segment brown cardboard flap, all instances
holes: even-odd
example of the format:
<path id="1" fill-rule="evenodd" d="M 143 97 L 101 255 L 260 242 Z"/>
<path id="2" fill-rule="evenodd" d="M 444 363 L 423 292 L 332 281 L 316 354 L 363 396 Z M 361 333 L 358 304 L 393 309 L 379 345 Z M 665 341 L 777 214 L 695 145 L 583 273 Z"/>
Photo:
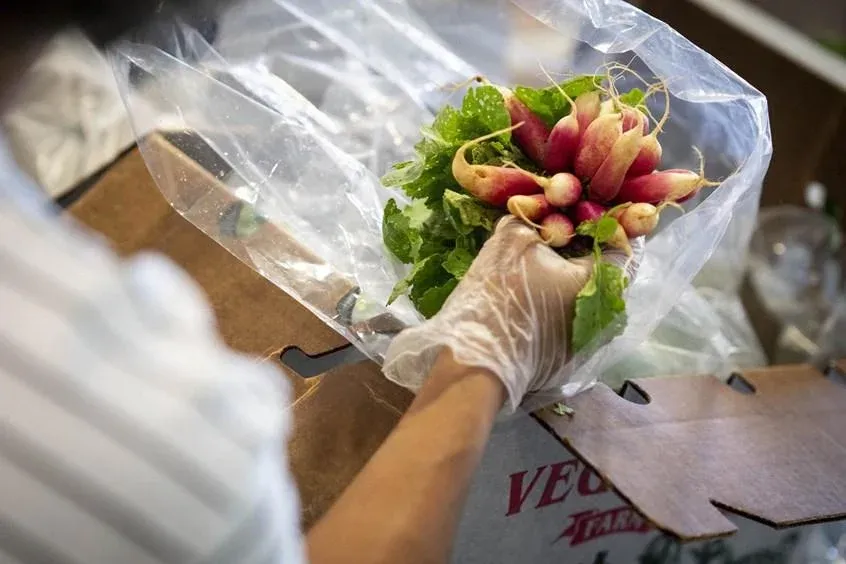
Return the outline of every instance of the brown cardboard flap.
<path id="1" fill-rule="evenodd" d="M 742 376 L 756 389 L 751 395 L 739 392 L 709 376 L 673 377 L 634 380 L 629 383 L 650 400 L 646 406 L 627 401 L 602 384 L 569 403 L 576 410 L 571 419 L 543 411 L 537 416 L 568 446 L 594 468 L 658 527 L 687 540 L 732 534 L 737 528 L 718 510 L 718 506 L 777 527 L 846 517 L 846 434 L 846 389 L 830 382 L 810 366 L 797 365 L 746 372 Z"/>
<path id="2" fill-rule="evenodd" d="M 370 360 L 351 365 L 339 367 L 314 379 L 310 388 L 295 401 L 292 407 L 293 428 L 288 447 L 289 462 L 301 497 L 303 525 L 307 530 L 325 513 L 388 436 L 412 401 L 414 395 L 384 378 L 377 364 Z"/>
<path id="3" fill-rule="evenodd" d="M 175 212 L 163 197 L 149 173 L 140 153 L 135 149 L 121 159 L 78 201 L 70 209 L 70 213 L 83 223 L 106 236 L 121 255 L 130 255 L 141 250 L 157 250 L 166 254 L 190 274 L 206 292 L 216 315 L 221 333 L 227 344 L 240 351 L 263 356 L 295 341 L 307 354 L 318 354 L 346 345 L 346 340 L 323 323 L 295 300 L 244 264 Z M 199 185 L 209 185 L 207 174 L 195 164 L 192 168 L 184 165 L 180 170 Z M 186 157 L 160 138 L 157 143 L 160 158 L 167 155 L 176 162 L 185 162 Z M 222 187 L 219 195 L 224 196 L 225 192 Z"/>

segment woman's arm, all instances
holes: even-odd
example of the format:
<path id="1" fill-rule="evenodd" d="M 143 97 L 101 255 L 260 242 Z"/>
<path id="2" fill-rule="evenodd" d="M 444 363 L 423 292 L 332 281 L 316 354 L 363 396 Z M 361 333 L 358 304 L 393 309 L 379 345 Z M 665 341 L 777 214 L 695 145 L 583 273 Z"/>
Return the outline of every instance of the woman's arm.
<path id="1" fill-rule="evenodd" d="M 501 382 L 491 373 L 457 364 L 448 352 L 440 355 L 428 379 L 409 410 L 389 437 L 338 501 L 308 535 L 308 551 L 311 564 L 349 563 L 442 563 L 447 561 L 470 480 L 480 460 L 495 417 L 505 399 L 505 390 Z"/>
<path id="2" fill-rule="evenodd" d="M 495 231 L 438 314 L 426 322 L 404 330 L 392 342 L 385 355 L 384 372 L 389 379 L 412 388 L 425 381 L 408 413 L 355 481 L 307 538 L 312 564 L 328 564 L 337 562 L 376 563 L 446 563 L 470 481 L 480 459 L 496 415 L 505 402 L 506 410 L 515 411 L 528 392 L 560 393 L 561 386 L 570 380 L 568 346 L 576 297 L 594 271 L 592 257 L 565 261 L 541 240 L 537 232 L 516 218 L 508 216 L 499 222 Z M 604 260 L 620 265 L 637 265 L 621 252 L 605 254 Z"/>

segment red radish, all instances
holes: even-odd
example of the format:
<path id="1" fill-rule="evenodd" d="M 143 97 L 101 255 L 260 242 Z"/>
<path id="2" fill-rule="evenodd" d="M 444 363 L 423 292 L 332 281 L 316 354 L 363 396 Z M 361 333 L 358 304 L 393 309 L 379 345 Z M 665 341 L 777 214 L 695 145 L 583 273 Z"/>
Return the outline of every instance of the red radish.
<path id="1" fill-rule="evenodd" d="M 705 186 L 715 186 L 720 184 L 708 181 L 701 175 L 689 170 L 673 169 L 674 170 L 661 171 L 646 175 L 628 179 L 623 184 L 620 191 L 616 196 L 619 201 L 645 202 L 654 204 L 666 201 L 677 201 L 686 199 Z"/>
<path id="2" fill-rule="evenodd" d="M 586 130 L 580 141 L 574 165 L 575 174 L 583 179 L 591 179 L 608 156 L 617 140 L 622 134 L 622 118 L 620 114 L 608 114 L 599 116 Z"/>
<path id="3" fill-rule="evenodd" d="M 626 176 L 629 177 L 641 176 L 653 172 L 659 165 L 663 154 L 663 150 L 661 145 L 657 138 L 657 129 L 640 140 L 640 151 L 627 172 Z"/>
<path id="4" fill-rule="evenodd" d="M 616 210 L 612 210 L 610 214 L 617 219 L 629 238 L 633 238 L 647 235 L 655 229 L 658 223 L 660 216 L 660 209 L 648 203 L 634 203 L 629 206 Z"/>
<path id="5" fill-rule="evenodd" d="M 576 203 L 570 210 L 571 215 L 577 225 L 587 221 L 595 221 L 604 215 L 607 210 L 604 206 L 593 202 L 583 200 Z"/>
<path id="6" fill-rule="evenodd" d="M 533 195 L 516 195 L 509 198 L 507 204 L 507 208 L 510 213 L 528 223 L 535 223 L 541 221 L 551 213 L 553 208 L 542 193 Z"/>
<path id="7" fill-rule="evenodd" d="M 644 134 L 648 133 L 649 125 L 645 115 L 641 110 L 629 106 L 623 105 L 612 99 L 602 102 L 601 106 L 600 115 L 620 114 L 623 119 L 623 132 L 629 131 L 640 124 L 643 129 Z"/>
<path id="8" fill-rule="evenodd" d="M 617 195 L 629 169 L 640 151 L 640 142 L 643 137 L 641 126 L 637 126 L 622 134 L 614 144 L 610 152 L 600 167 L 592 177 L 589 189 L 589 199 L 600 202 L 607 202 L 613 200 Z"/>
<path id="9" fill-rule="evenodd" d="M 486 165 L 470 165 L 466 159 L 466 151 L 474 145 L 520 127 L 519 125 L 492 133 L 467 142 L 457 150 L 452 163 L 452 173 L 459 185 L 473 195 L 484 202 L 499 207 L 505 206 L 511 196 L 541 193 L 549 180 L 518 168 L 509 168 Z"/>
<path id="10" fill-rule="evenodd" d="M 660 163 L 663 153 L 662 147 L 657 137 L 661 132 L 669 117 L 670 113 L 670 99 L 669 94 L 664 86 L 665 106 L 664 114 L 651 133 L 645 136 L 641 141 L 641 147 L 638 155 L 627 173 L 627 177 L 634 177 L 648 174 L 656 170 Z"/>
<path id="11" fill-rule="evenodd" d="M 580 133 L 586 131 L 589 126 L 600 114 L 600 91 L 592 91 L 583 94 L 577 97 L 574 103 L 579 124 Z"/>
<path id="12" fill-rule="evenodd" d="M 544 163 L 546 144 L 551 132 L 546 123 L 535 114 L 522 102 L 518 99 L 510 89 L 500 87 L 499 89 L 504 98 L 506 107 L 510 115 L 512 126 L 524 124 L 512 133 L 517 144 L 533 162 L 540 165 Z"/>
<path id="13" fill-rule="evenodd" d="M 549 80 L 562 96 L 570 105 L 569 113 L 560 119 L 553 128 L 547 140 L 545 148 L 545 158 L 543 165 L 548 172 L 558 173 L 570 168 L 580 140 L 580 126 L 577 114 L 577 107 L 575 102 L 553 78 L 547 72 L 541 65 L 541 69 Z"/>
<path id="14" fill-rule="evenodd" d="M 552 213 L 542 220 L 540 231 L 540 236 L 550 247 L 557 248 L 565 247 L 575 234 L 575 230 L 572 221 L 562 213 Z"/>
<path id="15" fill-rule="evenodd" d="M 570 168 L 578 147 L 580 138 L 579 121 L 575 111 L 571 111 L 571 113 L 558 121 L 549 136 L 545 150 L 544 168 L 551 173 L 558 173 Z"/>
<path id="16" fill-rule="evenodd" d="M 617 196 L 617 201 L 645 202 L 649 203 L 674 202 L 689 197 L 705 186 L 716 186 L 720 183 L 708 181 L 704 175 L 704 159 L 700 152 L 700 169 L 699 173 L 688 170 L 680 169 L 667 170 L 628 179 L 623 184 Z"/>
<path id="17" fill-rule="evenodd" d="M 578 202 L 582 192 L 582 185 L 577 177 L 569 173 L 560 173 L 553 176 L 544 190 L 546 198 L 551 205 L 561 208 L 567 208 Z"/>
<path id="18" fill-rule="evenodd" d="M 643 112 L 638 109 L 629 107 L 623 107 L 621 113 L 623 120 L 622 124 L 624 133 L 637 127 L 641 128 L 644 135 L 648 133 L 649 124 L 647 119 Z"/>
<path id="19" fill-rule="evenodd" d="M 628 179 L 623 184 L 617 195 L 618 201 L 626 201 L 652 203 L 654 204 L 683 197 L 697 188 L 699 182 L 703 179 L 693 172 L 688 170 L 674 169 L 645 175 Z"/>

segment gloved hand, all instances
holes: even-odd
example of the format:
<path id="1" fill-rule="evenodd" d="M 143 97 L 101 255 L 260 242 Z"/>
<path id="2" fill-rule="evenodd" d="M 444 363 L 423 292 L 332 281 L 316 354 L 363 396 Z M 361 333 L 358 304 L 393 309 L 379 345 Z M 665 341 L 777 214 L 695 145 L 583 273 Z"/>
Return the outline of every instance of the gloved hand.
<path id="1" fill-rule="evenodd" d="M 501 379 L 508 393 L 510 410 L 515 411 L 527 393 L 551 391 L 567 383 L 569 372 L 564 369 L 571 355 L 568 351 L 576 296 L 591 276 L 593 257 L 565 260 L 542 242 L 536 231 L 510 216 L 500 222 L 465 276 L 436 316 L 419 326 L 405 330 L 393 340 L 387 352 L 383 370 L 389 379 L 414 391 L 421 386 L 439 353 L 445 348 L 450 348 L 457 363 L 487 369 Z M 604 260 L 624 267 L 628 259 L 623 252 L 613 251 L 605 254 Z M 642 245 L 635 241 L 635 258 L 628 263 L 628 276 L 636 269 Z"/>

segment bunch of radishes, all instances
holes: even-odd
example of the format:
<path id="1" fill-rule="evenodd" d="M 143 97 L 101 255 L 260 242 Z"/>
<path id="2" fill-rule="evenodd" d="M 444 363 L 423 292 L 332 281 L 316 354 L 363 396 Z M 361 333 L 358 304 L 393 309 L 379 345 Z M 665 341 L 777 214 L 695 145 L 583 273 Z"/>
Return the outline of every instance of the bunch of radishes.
<path id="1" fill-rule="evenodd" d="M 629 239 L 649 234 L 657 226 L 661 210 L 668 205 L 675 205 L 692 197 L 703 187 L 716 184 L 705 179 L 703 162 L 699 172 L 679 169 L 656 171 L 662 158 L 662 148 L 658 136 L 669 116 L 669 96 L 663 83 L 651 86 L 646 95 L 662 92 L 666 102 L 664 114 L 659 121 L 652 119 L 645 105 L 635 107 L 623 104 L 612 81 L 608 88 L 584 93 L 572 100 L 561 87 L 557 88 L 570 104 L 570 112 L 551 128 L 508 89 L 500 87 L 512 123 L 511 127 L 467 142 L 456 152 L 452 164 L 452 172 L 457 182 L 468 192 L 487 204 L 502 208 L 538 229 L 543 240 L 552 247 L 561 249 L 569 244 L 581 223 L 609 214 L 619 222 L 617 233 L 608 245 L 630 252 Z M 512 130 L 513 140 L 544 174 L 536 174 L 513 165 L 498 166 L 469 164 L 465 152 L 477 144 L 499 136 Z"/>

